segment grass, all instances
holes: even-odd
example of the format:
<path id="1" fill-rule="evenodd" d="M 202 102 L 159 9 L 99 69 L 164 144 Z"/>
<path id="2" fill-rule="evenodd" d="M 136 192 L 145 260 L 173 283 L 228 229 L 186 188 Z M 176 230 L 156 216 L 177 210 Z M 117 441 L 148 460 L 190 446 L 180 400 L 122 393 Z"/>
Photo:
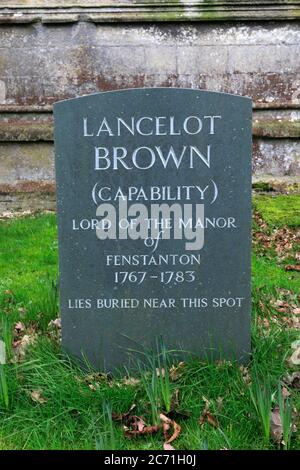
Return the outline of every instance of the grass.
<path id="1" fill-rule="evenodd" d="M 299 272 L 285 271 L 285 265 L 271 248 L 262 253 L 257 245 L 253 254 L 252 287 L 253 291 L 252 356 L 249 368 L 240 369 L 239 365 L 231 362 L 208 363 L 194 360 L 184 364 L 174 382 L 169 371 L 172 359 L 159 341 L 157 349 L 141 366 L 135 375 L 136 381 L 110 377 L 92 371 L 84 372 L 61 353 L 57 336 L 47 324 L 58 316 L 57 289 L 57 243 L 56 218 L 54 213 L 0 222 L 0 337 L 6 342 L 9 355 L 12 342 L 34 334 L 36 340 L 28 346 L 25 357 L 19 362 L 7 364 L 1 369 L 1 383 L 7 398 L 0 400 L 0 449 L 162 449 L 163 438 L 161 433 L 130 439 L 125 437 L 121 423 L 111 420 L 111 411 L 120 414 L 125 413 L 135 404 L 134 415 L 143 416 L 146 424 L 153 424 L 159 412 L 171 410 L 172 397 L 177 394 L 182 414 L 178 413 L 176 420 L 181 426 L 181 434 L 172 444 L 178 449 L 277 449 L 279 445 L 271 440 L 268 424 L 271 406 L 278 405 L 282 416 L 285 446 L 291 449 L 300 449 L 300 431 L 290 433 L 291 416 L 300 411 L 300 392 L 290 388 L 291 397 L 285 402 L 280 399 L 278 390 L 286 374 L 299 369 L 290 367 L 288 360 L 292 353 L 290 346 L 294 340 L 300 338 L 300 331 L 288 326 L 272 305 L 274 300 L 283 298 L 299 307 Z M 263 195 L 254 197 L 254 206 L 267 223 L 266 232 L 286 226 L 294 230 L 300 226 L 300 196 L 267 196 Z M 199 425 L 199 418 L 205 406 L 205 401 L 209 401 L 209 410 L 219 423 L 217 428 L 209 424 Z M 24 324 L 25 330 L 12 337 L 13 325 L 17 322 Z M 294 252 L 300 251 L 300 246 L 295 246 Z M 161 369 L 158 376 L 155 368 Z"/>
<path id="2" fill-rule="evenodd" d="M 137 368 L 143 389 L 148 399 L 151 409 L 151 414 L 152 424 L 155 425 L 159 424 L 159 415 L 162 411 L 167 414 L 171 412 L 173 392 L 170 377 L 170 371 L 171 365 L 169 357 L 170 357 L 170 353 L 166 350 L 162 337 L 156 339 L 156 351 L 148 351 L 141 353 L 137 351 L 139 357 L 142 353 L 142 359 L 136 358 Z"/>
<path id="3" fill-rule="evenodd" d="M 252 402 L 254 406 L 259 419 L 261 423 L 262 427 L 263 434 L 267 444 L 270 438 L 270 424 L 272 401 L 272 396 L 271 389 L 269 381 L 269 377 L 264 377 L 261 382 L 255 372 L 252 378 L 252 382 L 249 389 Z"/>
<path id="4" fill-rule="evenodd" d="M 289 450 L 292 433 L 293 424 L 292 421 L 292 404 L 290 398 L 284 399 L 282 393 L 282 389 L 280 384 L 278 387 L 278 397 L 279 409 L 280 417 L 283 429 L 283 445 L 285 450 Z"/>

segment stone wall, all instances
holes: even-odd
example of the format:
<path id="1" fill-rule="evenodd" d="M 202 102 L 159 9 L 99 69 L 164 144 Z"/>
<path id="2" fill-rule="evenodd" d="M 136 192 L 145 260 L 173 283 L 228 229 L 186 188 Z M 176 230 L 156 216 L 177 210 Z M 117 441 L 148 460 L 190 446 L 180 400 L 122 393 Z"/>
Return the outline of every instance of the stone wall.
<path id="1" fill-rule="evenodd" d="M 107 2 L 105 7 L 99 8 L 99 2 L 23 0 L 17 1 L 3 1 L 0 6 L 0 210 L 45 207 L 54 207 L 54 173 L 52 105 L 55 101 L 90 93 L 124 88 L 162 86 L 196 88 L 245 95 L 253 98 L 253 174 L 255 180 L 277 179 L 297 182 L 300 178 L 300 31 L 299 27 L 300 15 L 299 1 L 257 2 L 217 2 L 193 1 L 183 2 L 171 1 L 167 2 L 149 1 L 132 2 L 128 1 Z"/>

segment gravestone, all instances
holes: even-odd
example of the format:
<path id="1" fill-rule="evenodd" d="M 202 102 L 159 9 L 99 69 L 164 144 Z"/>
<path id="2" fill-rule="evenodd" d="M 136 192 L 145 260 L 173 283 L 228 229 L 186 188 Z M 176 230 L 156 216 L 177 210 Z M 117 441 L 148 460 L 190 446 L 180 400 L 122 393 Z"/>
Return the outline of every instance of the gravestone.
<path id="1" fill-rule="evenodd" d="M 140 350 L 153 346 L 157 337 L 162 336 L 168 348 L 190 352 L 198 357 L 247 359 L 250 349 L 250 333 L 251 153 L 251 99 L 222 93 L 183 89 L 154 88 L 150 89 L 134 89 L 100 93 L 59 102 L 54 105 L 57 196 L 59 241 L 60 291 L 63 348 L 72 355 L 87 359 L 97 368 L 108 371 L 127 364 L 129 350 Z"/>

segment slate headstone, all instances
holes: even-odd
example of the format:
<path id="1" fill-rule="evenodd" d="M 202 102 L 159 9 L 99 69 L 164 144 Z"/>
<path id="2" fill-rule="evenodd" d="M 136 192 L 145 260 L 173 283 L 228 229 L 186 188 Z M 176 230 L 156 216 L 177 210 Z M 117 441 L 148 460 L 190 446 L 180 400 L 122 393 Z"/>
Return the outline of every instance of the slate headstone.
<path id="1" fill-rule="evenodd" d="M 198 357 L 247 359 L 250 351 L 250 340 L 251 152 L 252 101 L 248 98 L 222 93 L 183 89 L 152 88 L 104 92 L 59 102 L 54 105 L 57 196 L 59 242 L 60 292 L 63 348 L 72 355 L 89 360 L 96 368 L 109 371 L 127 364 L 129 349 L 141 350 L 153 346 L 157 337 L 162 336 L 167 348 L 191 352 Z"/>

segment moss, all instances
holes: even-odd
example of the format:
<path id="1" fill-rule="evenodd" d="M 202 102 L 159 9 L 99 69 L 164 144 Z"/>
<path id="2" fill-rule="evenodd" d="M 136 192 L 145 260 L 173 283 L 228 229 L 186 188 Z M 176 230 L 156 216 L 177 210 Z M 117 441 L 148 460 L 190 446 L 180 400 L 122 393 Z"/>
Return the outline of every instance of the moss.
<path id="1" fill-rule="evenodd" d="M 286 225 L 290 227 L 300 227 L 300 195 L 272 195 L 274 196 L 266 195 L 261 195 L 259 196 L 254 196 L 253 201 L 254 208 L 263 214 L 264 220 L 272 227 L 282 227 Z"/>
<path id="2" fill-rule="evenodd" d="M 275 120 L 266 120 L 258 122 L 254 122 L 253 129 L 253 133 L 255 136 L 276 137 L 281 137 L 300 138 L 300 121 L 290 121 L 286 120 L 281 121 Z"/>
<path id="3" fill-rule="evenodd" d="M 272 185 L 270 183 L 266 182 L 256 182 L 258 183 L 253 183 L 252 186 L 253 189 L 258 192 L 269 192 L 274 191 L 274 189 Z"/>
<path id="4" fill-rule="evenodd" d="M 253 10 L 241 9 L 240 5 L 234 7 L 230 4 L 216 2 L 216 0 L 207 0 L 202 4 L 189 5 L 180 0 L 173 0 L 172 3 L 165 1 L 160 2 L 160 10 L 153 9 L 150 13 L 146 11 L 134 13 L 134 18 L 138 21 L 170 22 L 187 21 L 234 21 L 238 20 L 242 21 L 253 20 L 270 20 L 275 19 L 280 20 L 295 19 L 300 18 L 300 12 L 296 9 L 287 9 L 283 7 L 274 14 L 274 10 L 265 10 L 260 8 Z M 122 21 L 122 17 L 123 13 L 121 11 L 113 21 Z M 124 16 L 124 21 L 129 21 L 126 12 Z M 284 3 L 292 3 L 292 0 L 284 0 Z"/>
<path id="5" fill-rule="evenodd" d="M 211 5 L 206 5 L 206 7 L 210 9 L 205 11 L 196 10 L 192 10 L 189 5 L 183 3 L 182 1 L 178 0 L 176 3 L 175 0 L 172 4 L 172 9 L 160 11 L 142 12 L 143 20 L 148 21 L 168 22 L 177 21 L 204 21 L 225 20 L 230 19 L 232 15 L 230 11 L 220 11 L 220 5 L 213 5 L 214 1 L 215 0 L 211 0 Z"/>

